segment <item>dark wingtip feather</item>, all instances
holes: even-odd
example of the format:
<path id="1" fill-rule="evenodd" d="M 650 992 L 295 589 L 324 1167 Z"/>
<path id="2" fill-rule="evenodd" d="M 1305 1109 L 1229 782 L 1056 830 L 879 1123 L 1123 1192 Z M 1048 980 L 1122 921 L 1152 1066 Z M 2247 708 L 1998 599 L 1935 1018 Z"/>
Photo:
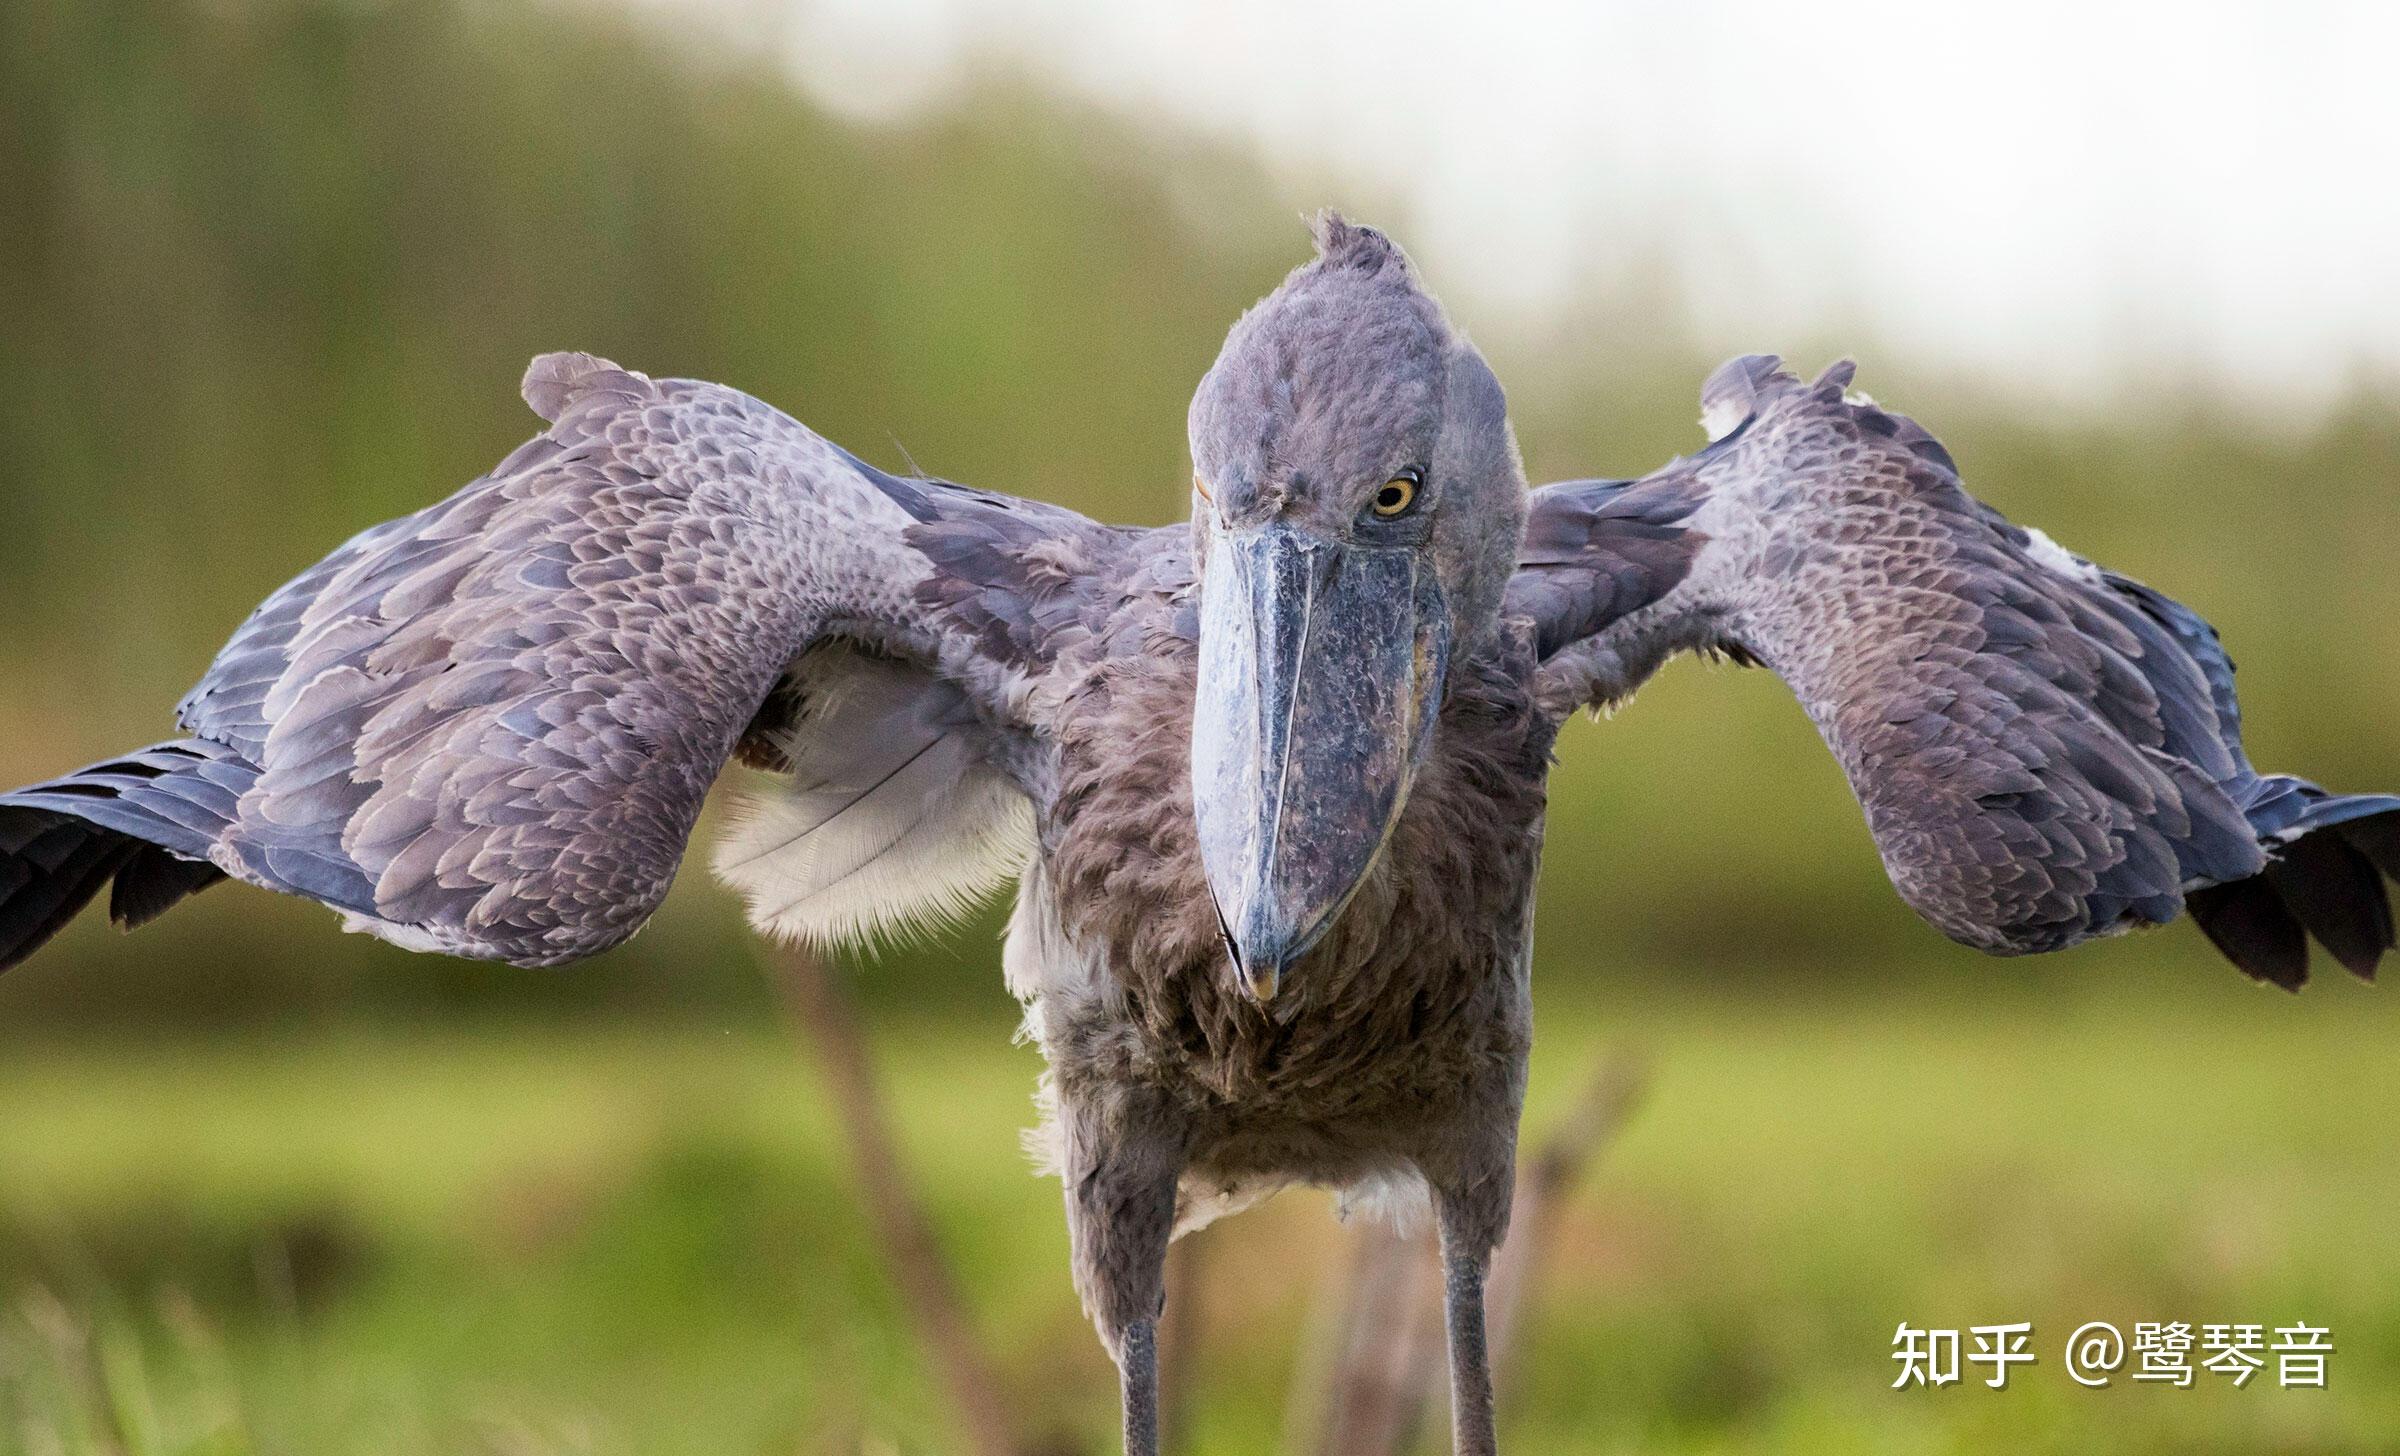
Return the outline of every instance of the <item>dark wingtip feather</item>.
<path id="1" fill-rule="evenodd" d="M 2336 833 L 2317 832 L 2286 845 L 2265 871 L 2267 879 L 2292 913 L 2341 965 L 2363 979 L 2372 980 L 2382 955 L 2393 946 L 2393 918 L 2381 877 L 2369 858 Z"/>
<path id="2" fill-rule="evenodd" d="M 32 955 L 115 878 L 110 908 L 113 920 L 128 929 L 145 923 L 175 903 L 225 877 L 204 858 L 235 799 L 225 771 L 244 781 L 257 775 L 232 749 L 195 739 L 151 746 L 52 781 L 0 795 L 0 971 Z"/>
<path id="3" fill-rule="evenodd" d="M 223 872 L 211 863 L 182 858 L 158 846 L 144 846 L 116 874 L 109 907 L 110 919 L 122 930 L 130 931 L 145 925 L 187 897 L 226 878 Z"/>
<path id="4" fill-rule="evenodd" d="M 43 810 L 0 805 L 0 854 L 11 872 L 0 877 L 14 886 L 0 903 L 0 973 L 12 968 L 41 948 L 83 908 L 139 848 L 136 840 L 96 824 Z"/>
<path id="5" fill-rule="evenodd" d="M 2296 993 L 2307 981 L 2308 950 L 2305 930 L 2264 875 L 2193 891 L 2186 900 L 2188 912 L 2214 945 L 2237 967 L 2254 978 Z"/>
<path id="6" fill-rule="evenodd" d="M 2353 847 L 2366 856 L 2385 875 L 2400 881 L 2400 812 L 2387 812 L 2382 814 L 2346 821 L 2337 826 L 2336 832 Z"/>

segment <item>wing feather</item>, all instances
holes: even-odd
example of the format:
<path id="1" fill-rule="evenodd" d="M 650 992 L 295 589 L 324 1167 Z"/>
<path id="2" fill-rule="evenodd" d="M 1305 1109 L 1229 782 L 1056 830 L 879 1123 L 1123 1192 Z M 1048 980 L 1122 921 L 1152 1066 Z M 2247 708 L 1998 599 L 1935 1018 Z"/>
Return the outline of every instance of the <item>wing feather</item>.
<path id="1" fill-rule="evenodd" d="M 787 769 L 782 781 L 749 798 L 715 853 L 714 872 L 748 898 L 756 924 L 771 933 L 825 945 L 893 935 L 957 912 L 1021 870 L 1034 842 L 1031 804 L 978 748 L 972 706 L 959 691 L 911 666 L 829 643 L 812 650 L 789 679 L 798 700 L 786 723 L 774 731 L 776 757 Z"/>
<path id="2" fill-rule="evenodd" d="M 2177 915 L 2187 904 L 2227 955 L 2259 977 L 2294 986 L 2306 973 L 2302 925 L 2362 976 L 2395 938 L 2374 853 L 2400 825 L 2400 798 L 2331 795 L 2300 779 L 2257 773 L 2243 752 L 2232 668 L 2211 628 L 2182 604 L 2015 525 L 1964 492 L 1950 455 L 1917 424 L 1850 393 L 1847 363 L 1804 385 L 1770 356 L 1746 356 L 1717 371 L 1702 392 L 1712 445 L 1637 482 L 1570 482 L 1536 492 L 1511 607 L 1532 618 L 1544 661 L 1536 695 L 1552 713 L 1621 700 L 1675 651 L 1733 647 L 1774 669 L 1795 692 L 1846 772 L 1897 890 L 1953 939 L 1999 954 L 2047 951 Z"/>
<path id="3" fill-rule="evenodd" d="M 537 358 L 523 392 L 549 428 L 450 499 L 362 532 L 262 603 L 178 709 L 194 747 L 156 749 L 165 777 L 134 780 L 106 765 L 0 800 L 0 828 L 39 850 L 0 853 L 29 883 L 8 959 L 32 949 L 118 868 L 121 914 L 142 919 L 218 872 L 339 907 L 353 926 L 415 948 L 529 964 L 568 962 L 618 943 L 647 919 L 671 882 L 708 789 L 745 735 L 777 729 L 788 765 L 803 772 L 848 750 L 828 739 L 887 727 L 885 719 L 822 714 L 796 723 L 767 710 L 796 662 L 829 637 L 886 661 L 889 721 L 941 721 L 940 774 L 858 799 L 836 836 L 793 832 L 794 853 L 772 857 L 762 918 L 779 928 L 837 933 L 880 927 L 984 885 L 1026 841 L 1023 792 L 1000 764 L 1011 736 L 1038 731 L 1029 713 L 1062 623 L 1057 598 L 1105 588 L 1115 534 L 1071 512 L 874 470 L 763 403 L 713 384 L 648 378 L 587 354 Z M 1028 553 L 1071 557 L 1092 579 L 1048 584 Z M 108 836 L 39 835 L 64 812 L 106 828 Z M 838 884 L 847 908 L 812 920 L 809 906 Z M 209 868 L 180 870 L 139 852 L 145 842 Z M 963 876 L 939 848 L 955 839 L 975 873 Z"/>

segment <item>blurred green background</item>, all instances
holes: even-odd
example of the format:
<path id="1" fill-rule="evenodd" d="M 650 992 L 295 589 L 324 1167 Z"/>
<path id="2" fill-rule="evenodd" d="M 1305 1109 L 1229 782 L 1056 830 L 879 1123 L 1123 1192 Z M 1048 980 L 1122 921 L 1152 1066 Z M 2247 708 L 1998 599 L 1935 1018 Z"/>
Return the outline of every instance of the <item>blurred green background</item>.
<path id="1" fill-rule="evenodd" d="M 1299 207 L 1329 201 L 1409 235 L 1405 206 L 1335 179 L 1300 193 L 1244 150 L 1073 101 L 999 68 L 922 118 L 870 127 L 815 110 L 764 61 L 657 20 L 510 0 L 0 1 L 0 782 L 30 781 L 171 733 L 169 708 L 253 602 L 351 532 L 455 488 L 533 430 L 514 383 L 532 353 L 567 347 L 744 387 L 870 457 L 1137 522 L 1181 513 L 1184 401 L 1232 319 L 1304 254 Z M 2400 1450 L 2400 1022 L 2386 996 L 2328 978 L 2298 1000 L 2244 984 L 2186 927 L 2036 963 L 1987 961 L 1939 940 L 1893 899 L 1836 768 L 1768 675 L 1682 665 L 1611 723 L 1574 725 L 1561 743 L 1540 924 L 1536 1131 L 1604 1044 L 1642 1047 L 1658 1069 L 1643 1112 L 1570 1209 L 1507 1421 L 1522 1451 L 2356 1451 Z M 734 903 L 695 867 L 654 926 L 628 948 L 564 973 L 442 962 L 340 934 L 322 911 L 234 887 L 128 939 L 92 915 L 0 983 L 0 1452 L 540 1453 L 950 1450 L 953 1438 L 877 1262 L 809 1065 L 794 1056 Z M 2342 787 L 2400 786 L 2392 675 L 2400 660 L 2400 399 L 2367 387 L 2298 423 L 2217 384 L 2167 377 L 2064 421 L 1841 336 L 1756 340 L 1807 367 L 1857 351 L 1866 388 L 1938 430 L 1984 498 L 2209 614 L 2241 659 L 2253 756 Z M 1038 1058 L 1010 1045 L 992 911 L 856 973 L 905 1138 L 1029 1434 L 1098 1448 L 1113 1413 L 1111 1378 L 1068 1289 L 1055 1193 L 1016 1154 Z M 1671 273 L 1576 288 L 1537 326 L 1452 304 L 1507 382 L 1532 477 L 1637 473 L 1691 447 L 1700 353 Z M 1272 1443 L 1317 1281 L 1343 1234 L 1307 1196 L 1215 1230 L 1194 1449 L 1252 1451 Z M 2339 1347 L 2329 1392 L 2079 1390 L 2054 1364 L 2065 1331 L 2088 1318 L 2330 1323 Z M 1891 1328 L 2033 1318 L 2045 1364 L 2008 1391 L 1889 1392 Z"/>

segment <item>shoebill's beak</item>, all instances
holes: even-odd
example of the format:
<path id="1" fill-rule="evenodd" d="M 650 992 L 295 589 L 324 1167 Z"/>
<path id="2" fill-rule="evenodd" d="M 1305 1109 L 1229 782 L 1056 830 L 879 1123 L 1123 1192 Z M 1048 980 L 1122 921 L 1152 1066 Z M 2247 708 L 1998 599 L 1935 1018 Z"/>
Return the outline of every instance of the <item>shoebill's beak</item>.
<path id="1" fill-rule="evenodd" d="M 1363 881 L 1396 821 L 1433 729 L 1446 667 L 1451 625 L 1430 558 L 1421 546 L 1340 544 L 1280 521 L 1215 537 L 1203 577 L 1192 767 L 1200 849 L 1229 952 L 1248 990 L 1262 1001 L 1275 995 L 1285 969 L 1312 947 Z"/>

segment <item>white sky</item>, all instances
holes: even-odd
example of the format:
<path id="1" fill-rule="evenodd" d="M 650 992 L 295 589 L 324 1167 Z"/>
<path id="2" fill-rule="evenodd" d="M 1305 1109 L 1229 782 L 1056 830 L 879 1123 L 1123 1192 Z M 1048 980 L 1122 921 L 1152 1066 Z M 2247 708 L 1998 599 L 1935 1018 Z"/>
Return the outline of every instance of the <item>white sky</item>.
<path id="1" fill-rule="evenodd" d="M 1455 310 L 1538 310 L 1579 282 L 1603 284 L 1666 253 L 1686 280 L 1702 344 L 1720 352 L 1847 337 L 1832 326 L 1863 326 L 1869 343 L 2018 393 L 2055 394 L 2141 375 L 2206 373 L 2324 399 L 2370 372 L 2388 391 L 2400 377 L 2400 5 L 2303 0 L 2251 5 L 1857 0 L 1840 7 L 1781 0 L 1448 3 L 1070 0 L 749 0 L 748 13 L 773 12 L 794 73 L 814 95 L 850 113 L 888 114 L 938 102 L 969 68 L 999 59 L 1114 107 L 1257 143 L 1297 208 L 1355 177 L 1371 195 L 1406 199 L 1401 237 L 1446 283 Z"/>

